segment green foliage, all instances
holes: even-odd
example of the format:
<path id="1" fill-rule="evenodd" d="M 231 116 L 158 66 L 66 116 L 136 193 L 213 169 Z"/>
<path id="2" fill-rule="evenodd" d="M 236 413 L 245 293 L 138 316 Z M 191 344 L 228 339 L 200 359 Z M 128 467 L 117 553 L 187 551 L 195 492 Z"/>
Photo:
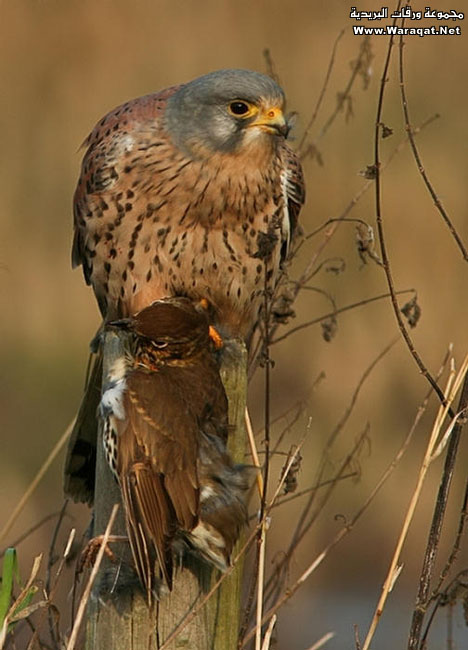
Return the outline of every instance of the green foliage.
<path id="1" fill-rule="evenodd" d="M 0 628 L 3 627 L 4 621 L 10 607 L 12 597 L 14 578 L 18 584 L 19 582 L 19 577 L 18 564 L 16 550 L 13 548 L 8 548 L 5 553 L 2 571 L 2 580 L 0 592 Z"/>
<path id="2" fill-rule="evenodd" d="M 15 582 L 21 587 L 16 549 L 12 548 L 8 548 L 5 553 L 2 570 L 2 578 L 0 592 L 0 630 L 4 625 L 6 617 L 12 621 L 16 621 L 28 615 L 24 610 L 29 607 L 32 600 L 38 589 L 36 585 L 28 585 L 21 593 L 16 602 L 13 602 L 13 587 Z M 8 632 L 13 628 L 14 622 L 8 626 Z"/>

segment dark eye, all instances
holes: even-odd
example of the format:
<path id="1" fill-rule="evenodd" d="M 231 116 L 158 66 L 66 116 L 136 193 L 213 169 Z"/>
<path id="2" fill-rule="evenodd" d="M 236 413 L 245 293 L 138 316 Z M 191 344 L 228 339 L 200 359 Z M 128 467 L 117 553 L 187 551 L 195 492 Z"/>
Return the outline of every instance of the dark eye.
<path id="1" fill-rule="evenodd" d="M 229 105 L 229 109 L 232 114 L 238 116 L 243 116 L 250 112 L 250 107 L 246 102 L 240 101 L 234 101 Z"/>

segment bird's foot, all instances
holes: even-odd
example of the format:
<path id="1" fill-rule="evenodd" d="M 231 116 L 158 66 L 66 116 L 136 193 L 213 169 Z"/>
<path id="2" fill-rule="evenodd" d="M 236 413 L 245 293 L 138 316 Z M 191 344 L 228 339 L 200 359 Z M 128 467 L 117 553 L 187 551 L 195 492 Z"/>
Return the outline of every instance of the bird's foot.
<path id="1" fill-rule="evenodd" d="M 86 545 L 81 554 L 78 573 L 81 573 L 86 568 L 92 567 L 96 561 L 97 555 L 100 549 L 104 539 L 104 535 L 98 535 L 90 540 Z M 128 538 L 125 536 L 111 535 L 108 539 L 107 543 L 104 548 L 104 552 L 111 561 L 115 563 L 117 560 L 114 554 L 110 548 L 108 543 L 121 542 L 128 542 Z"/>
<path id="2" fill-rule="evenodd" d="M 224 344 L 221 336 L 217 330 L 214 326 L 210 325 L 209 328 L 209 335 L 214 344 L 214 345 L 217 350 L 223 347 Z"/>
<path id="3" fill-rule="evenodd" d="M 222 337 L 216 328 L 212 324 L 209 327 L 209 335 L 213 343 L 216 350 L 221 349 L 224 345 Z M 204 298 L 200 298 L 199 305 L 204 311 L 208 312 L 211 308 L 211 304 L 208 299 Z"/>

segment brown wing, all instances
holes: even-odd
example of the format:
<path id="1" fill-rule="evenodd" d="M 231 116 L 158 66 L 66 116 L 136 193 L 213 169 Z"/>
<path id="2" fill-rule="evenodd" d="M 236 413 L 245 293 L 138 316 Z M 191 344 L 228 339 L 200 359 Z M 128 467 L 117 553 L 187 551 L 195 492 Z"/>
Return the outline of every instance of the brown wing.
<path id="1" fill-rule="evenodd" d="M 186 388 L 192 384 L 182 383 L 171 379 L 171 368 L 157 372 L 134 371 L 130 376 L 124 405 L 126 416 L 124 423 L 116 422 L 119 436 L 119 448 L 118 455 L 122 494 L 126 511 L 129 537 L 138 573 L 150 596 L 154 583 L 154 571 L 151 556 L 153 545 L 168 588 L 172 588 L 172 560 L 171 545 L 177 530 L 191 531 L 196 524 L 199 498 L 197 463 L 199 436 L 197 409 L 191 405 L 191 394 Z"/>
<path id="2" fill-rule="evenodd" d="M 127 176 L 134 154 L 133 146 L 135 134 L 142 130 L 146 133 L 156 134 L 161 130 L 160 121 L 168 98 L 177 90 L 178 85 L 128 102 L 119 106 L 105 116 L 95 127 L 83 144 L 87 149 L 84 157 L 80 176 L 73 200 L 74 226 L 74 235 L 72 251 L 72 268 L 82 265 L 85 279 L 88 285 L 92 282 L 94 248 L 97 243 L 98 229 L 94 228 L 91 235 L 87 226 L 87 220 L 96 218 L 111 223 L 122 217 L 128 197 L 129 186 Z M 104 315 L 106 306 L 102 296 L 97 295 L 99 305 Z M 139 148 L 145 146 L 144 141 L 138 144 L 138 153 L 145 153 Z M 112 189 L 112 201 L 109 193 Z"/>
<path id="3" fill-rule="evenodd" d="M 305 185 L 302 168 L 301 164 L 297 155 L 285 144 L 281 150 L 281 156 L 283 167 L 283 190 L 286 197 L 288 214 L 290 225 L 290 237 L 293 238 L 297 225 L 299 214 L 305 200 Z"/>
<path id="4" fill-rule="evenodd" d="M 69 439 L 64 468 L 64 492 L 74 500 L 92 505 L 94 498 L 97 437 L 97 420 L 96 415 L 101 397 L 102 371 L 102 354 L 99 350 L 96 355 L 92 353 L 90 359 L 91 369 L 85 389 L 85 393 Z"/>

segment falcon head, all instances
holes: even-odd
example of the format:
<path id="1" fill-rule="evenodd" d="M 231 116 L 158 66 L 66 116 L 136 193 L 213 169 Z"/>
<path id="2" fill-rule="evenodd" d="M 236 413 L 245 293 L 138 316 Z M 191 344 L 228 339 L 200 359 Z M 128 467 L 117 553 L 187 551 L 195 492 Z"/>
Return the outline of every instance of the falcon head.
<path id="1" fill-rule="evenodd" d="M 254 142 L 264 146 L 271 145 L 279 140 L 287 137 L 290 127 L 287 119 L 284 114 L 285 96 L 283 91 L 273 79 L 260 73 L 247 70 L 234 69 L 214 71 L 181 86 L 168 100 L 165 116 L 165 124 L 169 134 L 177 146 L 191 155 L 214 152 L 237 153 L 245 146 Z"/>

